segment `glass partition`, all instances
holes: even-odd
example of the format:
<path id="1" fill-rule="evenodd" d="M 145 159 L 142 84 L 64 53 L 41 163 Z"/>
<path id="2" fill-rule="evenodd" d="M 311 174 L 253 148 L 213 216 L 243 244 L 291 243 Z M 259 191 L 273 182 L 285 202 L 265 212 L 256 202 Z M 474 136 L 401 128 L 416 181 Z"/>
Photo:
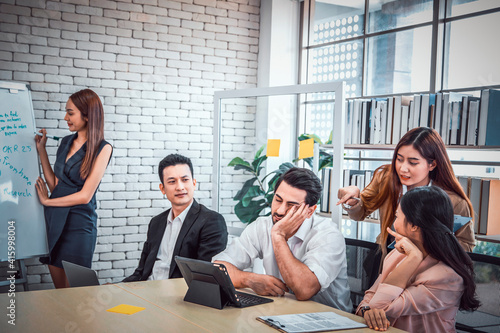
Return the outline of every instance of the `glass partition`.
<path id="1" fill-rule="evenodd" d="M 342 166 L 344 129 L 342 125 L 345 121 L 344 110 L 344 82 L 331 82 L 318 84 L 262 88 L 216 92 L 214 98 L 214 135 L 212 189 L 212 208 L 223 214 L 229 226 L 242 227 L 256 218 L 270 212 L 270 204 L 272 200 L 272 181 L 280 173 L 275 173 L 285 162 L 310 168 L 309 164 L 296 160 L 298 156 L 298 136 L 308 130 L 317 131 L 317 128 L 305 127 L 305 111 L 314 101 L 323 100 L 318 96 L 327 96 L 329 100 L 324 109 L 330 113 L 324 117 L 329 119 L 326 123 L 322 137 L 328 139 L 329 133 L 334 133 L 332 145 L 335 152 L 332 161 L 334 169 L 340 170 Z M 280 140 L 279 156 L 266 156 L 268 139 Z M 331 188 L 339 189 L 342 173 L 338 171 L 331 181 Z M 332 213 L 335 223 L 340 223 L 341 210 L 336 208 Z M 323 118 L 322 114 L 309 112 L 307 117 Z M 311 167 L 316 172 L 318 168 L 317 163 Z"/>

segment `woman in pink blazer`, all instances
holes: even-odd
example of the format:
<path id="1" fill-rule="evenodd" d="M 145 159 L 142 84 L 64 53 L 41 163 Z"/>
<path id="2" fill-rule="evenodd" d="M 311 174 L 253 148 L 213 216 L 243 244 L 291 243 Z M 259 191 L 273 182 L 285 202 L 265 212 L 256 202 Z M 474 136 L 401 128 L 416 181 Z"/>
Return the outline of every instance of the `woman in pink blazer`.
<path id="1" fill-rule="evenodd" d="M 472 262 L 467 254 L 460 245 L 452 232 L 454 217 L 452 204 L 447 194 L 439 188 L 434 186 L 413 188 L 403 196 L 396 212 L 395 231 L 387 228 L 388 232 L 396 238 L 395 251 L 390 252 L 385 259 L 382 272 L 372 287 L 368 290 L 356 313 L 364 317 L 369 327 L 384 332 L 390 325 L 411 332 L 455 332 L 455 317 L 458 309 L 471 311 L 477 309 L 480 303 L 476 298 L 473 267 Z"/>

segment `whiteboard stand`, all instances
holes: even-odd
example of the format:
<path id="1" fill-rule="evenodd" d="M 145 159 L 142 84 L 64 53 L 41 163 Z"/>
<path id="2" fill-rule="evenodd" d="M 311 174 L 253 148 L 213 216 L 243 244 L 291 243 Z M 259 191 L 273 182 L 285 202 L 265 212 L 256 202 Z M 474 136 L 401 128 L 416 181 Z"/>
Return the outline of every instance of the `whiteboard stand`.
<path id="1" fill-rule="evenodd" d="M 16 266 L 18 267 L 17 274 L 18 278 L 16 278 L 15 282 L 16 286 L 18 284 L 23 284 L 24 291 L 29 291 L 28 283 L 27 278 L 27 272 L 25 264 L 24 259 L 18 259 L 20 260 L 16 260 Z M 6 279 L 2 281 L 0 281 L 0 286 L 8 286 L 10 285 L 10 281 Z M 8 263 L 6 267 L 7 276 L 10 276 L 8 267 Z M 16 292 L 20 291 L 19 290 L 18 291 L 16 287 Z"/>

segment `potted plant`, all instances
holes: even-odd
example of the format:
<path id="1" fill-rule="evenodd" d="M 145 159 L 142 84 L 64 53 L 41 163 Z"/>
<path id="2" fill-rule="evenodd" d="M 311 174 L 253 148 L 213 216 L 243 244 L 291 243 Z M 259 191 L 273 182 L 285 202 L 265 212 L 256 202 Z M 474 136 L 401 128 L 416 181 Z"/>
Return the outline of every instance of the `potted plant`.
<path id="1" fill-rule="evenodd" d="M 294 166 L 292 163 L 287 162 L 280 165 L 278 169 L 271 172 L 261 177 L 261 172 L 263 168 L 262 163 L 267 160 L 267 155 L 261 155 L 266 145 L 263 145 L 255 154 L 253 161 L 249 162 L 239 157 L 235 157 L 228 165 L 234 167 L 235 170 L 243 170 L 250 173 L 252 177 L 244 183 L 243 187 L 239 191 L 233 199 L 238 202 L 234 209 L 236 216 L 244 223 L 251 223 L 260 216 L 269 216 L 271 211 L 265 212 L 265 208 L 270 208 L 273 198 L 275 184 L 281 175 Z M 265 185 L 267 178 L 267 187 Z"/>

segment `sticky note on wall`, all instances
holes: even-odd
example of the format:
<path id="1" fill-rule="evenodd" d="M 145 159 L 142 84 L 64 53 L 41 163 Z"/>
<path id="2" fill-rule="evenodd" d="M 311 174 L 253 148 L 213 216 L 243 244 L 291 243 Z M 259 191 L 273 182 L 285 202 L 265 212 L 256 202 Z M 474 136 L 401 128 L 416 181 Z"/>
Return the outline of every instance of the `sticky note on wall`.
<path id="1" fill-rule="evenodd" d="M 308 157 L 313 157 L 314 153 L 314 139 L 309 139 L 305 140 L 299 141 L 299 159 L 310 158 Z"/>
<path id="2" fill-rule="evenodd" d="M 280 141 L 280 139 L 268 139 L 267 144 L 267 149 L 266 156 L 271 157 L 279 157 Z"/>

